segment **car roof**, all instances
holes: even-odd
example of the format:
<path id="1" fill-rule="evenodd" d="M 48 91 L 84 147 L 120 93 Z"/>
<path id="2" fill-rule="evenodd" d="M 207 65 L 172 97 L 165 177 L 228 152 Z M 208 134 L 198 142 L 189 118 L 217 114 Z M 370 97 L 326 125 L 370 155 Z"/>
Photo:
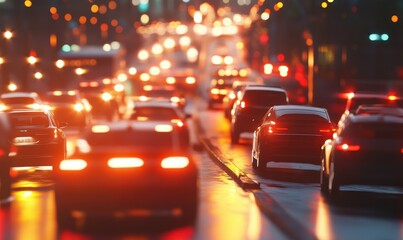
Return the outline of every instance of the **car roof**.
<path id="1" fill-rule="evenodd" d="M 277 106 L 273 106 L 273 108 L 276 112 L 276 116 L 280 116 L 288 114 L 310 114 L 319 115 L 323 117 L 326 117 L 326 119 L 329 119 L 328 113 L 326 109 L 324 108 L 310 106 L 304 105 L 275 105 Z"/>
<path id="2" fill-rule="evenodd" d="M 282 92 L 286 93 L 285 89 L 278 87 L 272 87 L 256 85 L 247 85 L 244 87 L 244 91 L 254 90 L 263 91 L 269 91 Z"/>
<path id="3" fill-rule="evenodd" d="M 386 93 L 370 92 L 354 92 L 356 93 L 351 93 L 351 95 L 349 95 L 349 99 L 360 98 L 386 98 L 386 99 L 390 97 L 391 95 Z M 398 99 L 400 98 L 398 97 L 397 97 Z"/>
<path id="4" fill-rule="evenodd" d="M 389 115 L 402 116 L 403 118 L 403 108 L 398 107 L 393 105 L 382 104 L 366 105 L 365 104 L 359 106 L 356 111 L 355 114 L 378 114 Z"/>
<path id="5" fill-rule="evenodd" d="M 5 98 L 18 97 L 29 97 L 34 98 L 38 97 L 38 94 L 35 92 L 8 92 L 10 93 L 5 93 L 1 94 L 1 98 Z"/>
<path id="6" fill-rule="evenodd" d="M 178 108 L 178 105 L 168 99 L 160 99 L 150 98 L 152 99 L 148 99 L 145 101 L 134 101 L 134 108 L 139 107 L 159 107 L 174 108 Z"/>
<path id="7" fill-rule="evenodd" d="M 366 123 L 374 122 L 372 123 L 380 122 L 387 123 L 385 122 L 392 123 L 403 123 L 403 117 L 401 116 L 392 115 L 376 114 L 368 114 L 370 115 L 362 114 L 357 115 L 351 114 L 346 118 L 346 120 L 354 123 L 363 122 L 368 122 Z"/>

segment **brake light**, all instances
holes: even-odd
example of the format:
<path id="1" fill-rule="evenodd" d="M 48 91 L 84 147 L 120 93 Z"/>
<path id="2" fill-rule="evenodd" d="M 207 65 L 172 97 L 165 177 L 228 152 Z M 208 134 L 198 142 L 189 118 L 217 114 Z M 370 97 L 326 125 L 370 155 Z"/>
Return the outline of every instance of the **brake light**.
<path id="1" fill-rule="evenodd" d="M 144 161 L 142 159 L 138 158 L 112 158 L 108 160 L 108 163 L 107 163 L 110 168 L 136 168 L 140 167 L 144 165 Z"/>
<path id="2" fill-rule="evenodd" d="M 398 99 L 397 98 L 395 95 L 389 95 L 388 98 L 390 101 L 394 101 Z"/>
<path id="3" fill-rule="evenodd" d="M 61 162 L 59 166 L 60 171 L 61 170 L 72 171 L 79 171 L 84 169 L 87 167 L 87 163 L 85 160 L 79 159 L 68 159 L 61 161 Z"/>
<path id="4" fill-rule="evenodd" d="M 246 103 L 243 101 L 240 102 L 240 107 L 243 108 L 247 107 L 246 106 Z"/>
<path id="5" fill-rule="evenodd" d="M 329 129 L 328 129 L 320 129 L 319 132 L 324 133 L 329 133 L 333 131 Z"/>
<path id="6" fill-rule="evenodd" d="M 170 169 L 177 168 L 184 168 L 188 166 L 189 164 L 189 160 L 187 157 L 175 156 L 173 157 L 168 157 L 162 160 L 161 165 L 162 168 Z"/>
<path id="7" fill-rule="evenodd" d="M 78 112 L 80 112 L 84 110 L 84 108 L 83 104 L 79 103 L 78 103 L 74 105 L 74 110 Z"/>
<path id="8" fill-rule="evenodd" d="M 400 152 L 403 154 L 403 149 L 402 147 Z"/>
<path id="9" fill-rule="evenodd" d="M 6 154 L 5 153 L 4 149 L 0 149 L 0 157 L 2 157 Z"/>
<path id="10" fill-rule="evenodd" d="M 336 145 L 336 149 L 338 150 L 345 151 L 358 151 L 360 150 L 360 146 L 358 145 L 350 145 L 345 143 L 343 144 Z"/>

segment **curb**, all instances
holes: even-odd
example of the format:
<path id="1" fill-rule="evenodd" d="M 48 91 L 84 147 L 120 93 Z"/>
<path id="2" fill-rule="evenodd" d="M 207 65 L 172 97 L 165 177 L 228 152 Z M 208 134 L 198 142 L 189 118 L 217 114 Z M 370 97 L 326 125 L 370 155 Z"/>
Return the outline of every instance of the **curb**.
<path id="1" fill-rule="evenodd" d="M 211 143 L 208 139 L 203 137 L 199 137 L 199 141 L 207 151 L 211 158 L 230 176 L 244 189 L 260 189 L 260 183 L 257 182 L 248 177 L 248 176 L 231 161 L 226 160 L 226 157 L 221 152 L 218 148 L 211 144 Z"/>

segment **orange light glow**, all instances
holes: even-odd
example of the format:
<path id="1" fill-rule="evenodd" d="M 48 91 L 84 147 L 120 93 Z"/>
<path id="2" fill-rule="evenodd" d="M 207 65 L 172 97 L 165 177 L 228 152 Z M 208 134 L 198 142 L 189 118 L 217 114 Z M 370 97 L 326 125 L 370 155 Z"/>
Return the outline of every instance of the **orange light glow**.
<path id="1" fill-rule="evenodd" d="M 144 165 L 144 161 L 142 159 L 138 158 L 112 158 L 108 160 L 108 166 L 111 168 L 136 168 L 140 167 Z"/>
<path id="2" fill-rule="evenodd" d="M 390 101 L 394 101 L 397 100 L 397 97 L 393 95 L 389 95 L 391 96 L 388 96 L 388 98 Z"/>
<path id="3" fill-rule="evenodd" d="M 87 163 L 85 160 L 79 159 L 68 159 L 61 161 L 61 162 L 59 166 L 60 170 L 75 171 L 79 171 L 84 169 L 87 167 Z"/>
<path id="4" fill-rule="evenodd" d="M 337 150 L 348 151 L 358 151 L 360 150 L 360 146 L 358 145 L 351 145 L 344 143 L 345 144 L 337 145 L 336 148 Z"/>
<path id="5" fill-rule="evenodd" d="M 184 168 L 188 166 L 189 164 L 189 159 L 186 157 L 177 156 L 173 157 L 169 157 L 162 160 L 161 164 L 162 168 L 172 169 L 173 168 Z"/>
<path id="6" fill-rule="evenodd" d="M 166 125 L 163 124 L 155 126 L 155 128 L 154 128 L 156 132 L 172 132 L 173 128 L 171 125 Z"/>
<path id="7" fill-rule="evenodd" d="M 92 132 L 97 133 L 104 133 L 109 132 L 110 128 L 108 126 L 104 125 L 94 125 L 92 128 Z"/>

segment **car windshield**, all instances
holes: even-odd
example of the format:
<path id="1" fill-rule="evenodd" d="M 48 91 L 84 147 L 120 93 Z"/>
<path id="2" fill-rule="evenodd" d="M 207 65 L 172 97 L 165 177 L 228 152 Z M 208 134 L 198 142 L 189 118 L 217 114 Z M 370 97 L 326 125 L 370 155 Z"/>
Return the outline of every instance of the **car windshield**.
<path id="1" fill-rule="evenodd" d="M 76 98 L 75 96 L 65 95 L 59 95 L 61 96 L 55 95 L 47 95 L 43 97 L 45 101 L 51 102 L 54 103 L 74 103 L 76 102 Z"/>
<path id="2" fill-rule="evenodd" d="M 13 125 L 17 127 L 22 126 L 49 126 L 49 122 L 47 117 L 45 114 L 37 113 L 11 113 L 10 120 Z"/>
<path id="3" fill-rule="evenodd" d="M 8 104 L 34 104 L 35 102 L 36 101 L 32 98 L 26 97 L 14 97 L 10 98 L 2 98 L 2 102 L 7 105 Z"/>
<path id="4" fill-rule="evenodd" d="M 148 130 L 141 130 L 128 128 L 118 131 L 112 131 L 104 133 L 92 133 L 86 138 L 90 146 L 103 147 L 112 147 L 133 148 L 145 150 L 152 150 L 154 151 L 164 149 L 172 149 L 175 144 L 177 140 L 176 135 L 171 132 L 160 132 Z"/>
<path id="5" fill-rule="evenodd" d="M 371 122 L 362 122 L 358 123 L 351 124 L 345 128 L 342 134 L 346 137 L 352 137 L 377 139 L 399 139 L 403 140 L 403 123 L 387 123 L 375 122 L 377 123 Z"/>
<path id="6" fill-rule="evenodd" d="M 244 96 L 243 98 L 247 103 L 248 104 L 252 106 L 271 106 L 278 105 L 287 104 L 287 100 L 286 96 L 283 92 L 267 91 L 246 91 Z"/>
<path id="7" fill-rule="evenodd" d="M 131 119 L 146 120 L 168 120 L 177 119 L 181 118 L 175 110 L 171 108 L 157 107 L 139 107 L 134 109 L 134 113 L 132 114 Z"/>

